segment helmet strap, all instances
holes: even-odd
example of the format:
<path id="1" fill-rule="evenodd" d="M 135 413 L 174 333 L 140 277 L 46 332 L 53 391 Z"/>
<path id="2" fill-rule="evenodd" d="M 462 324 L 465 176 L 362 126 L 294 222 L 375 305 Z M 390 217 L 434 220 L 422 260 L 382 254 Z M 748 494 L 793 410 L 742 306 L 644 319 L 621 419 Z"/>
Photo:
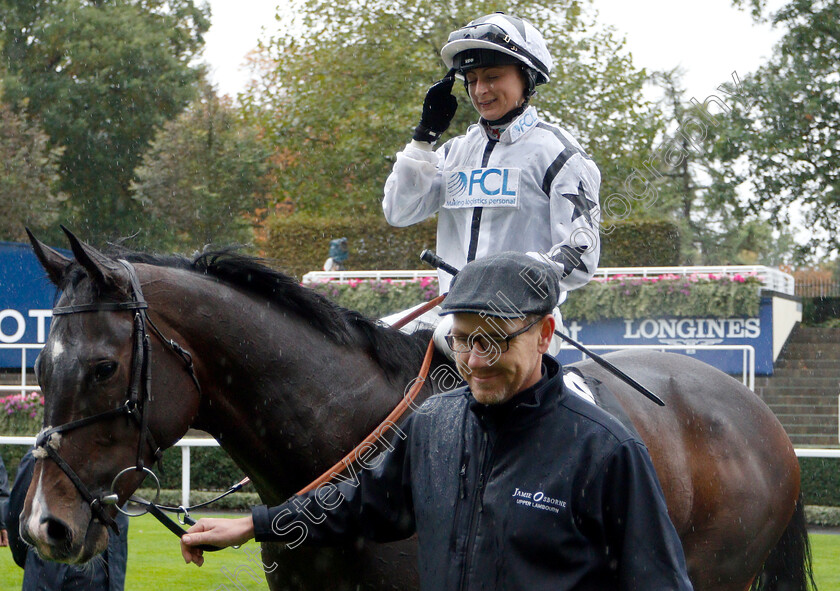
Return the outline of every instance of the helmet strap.
<path id="1" fill-rule="evenodd" d="M 527 99 L 522 105 L 511 110 L 499 119 L 491 121 L 487 120 L 482 117 L 480 121 L 483 125 L 492 127 L 505 126 L 523 113 L 528 105 Z"/>

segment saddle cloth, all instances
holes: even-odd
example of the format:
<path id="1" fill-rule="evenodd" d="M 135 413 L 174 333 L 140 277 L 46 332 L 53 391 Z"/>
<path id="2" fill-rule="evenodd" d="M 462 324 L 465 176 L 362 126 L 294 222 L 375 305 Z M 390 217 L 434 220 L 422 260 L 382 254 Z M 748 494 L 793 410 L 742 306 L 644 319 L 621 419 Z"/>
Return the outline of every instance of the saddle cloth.
<path id="1" fill-rule="evenodd" d="M 609 413 L 625 426 L 634 435 L 641 439 L 632 422 L 623 407 L 610 389 L 599 380 L 591 376 L 584 376 L 576 367 L 563 366 L 564 378 L 564 385 L 574 394 L 595 405 Z"/>

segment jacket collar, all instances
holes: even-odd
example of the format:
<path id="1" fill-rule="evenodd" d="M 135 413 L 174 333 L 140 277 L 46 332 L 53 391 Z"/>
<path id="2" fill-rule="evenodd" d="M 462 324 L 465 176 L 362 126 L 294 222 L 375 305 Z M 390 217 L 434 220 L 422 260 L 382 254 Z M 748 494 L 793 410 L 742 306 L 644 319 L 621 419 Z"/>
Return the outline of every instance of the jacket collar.
<path id="1" fill-rule="evenodd" d="M 535 127 L 539 121 L 539 116 L 534 106 L 528 106 L 523 113 L 510 122 L 505 130 L 497 140 L 501 143 L 509 144 L 515 142 L 529 131 Z M 483 125 L 480 123 L 476 125 L 487 139 L 495 140 L 497 138 L 491 138 Z"/>
<path id="2" fill-rule="evenodd" d="M 564 396 L 562 369 L 556 359 L 549 355 L 543 355 L 542 362 L 543 375 L 536 384 L 518 393 L 511 399 L 504 403 L 496 405 L 485 405 L 475 400 L 467 387 L 466 392 L 468 397 L 470 410 L 484 422 L 507 428 L 529 423 L 554 407 L 556 401 Z"/>

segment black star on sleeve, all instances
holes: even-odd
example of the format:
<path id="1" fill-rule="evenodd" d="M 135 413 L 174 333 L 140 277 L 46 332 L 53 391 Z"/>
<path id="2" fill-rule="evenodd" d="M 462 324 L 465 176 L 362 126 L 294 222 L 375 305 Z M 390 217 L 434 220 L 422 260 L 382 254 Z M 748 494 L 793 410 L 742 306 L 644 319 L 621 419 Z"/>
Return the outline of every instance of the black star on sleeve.
<path id="1" fill-rule="evenodd" d="M 562 194 L 562 196 L 566 198 L 573 204 L 574 208 L 572 215 L 571 222 L 582 216 L 588 224 L 592 225 L 592 219 L 591 212 L 593 208 L 597 206 L 597 203 L 589 199 L 584 188 L 582 180 L 578 186 L 578 193 Z"/>

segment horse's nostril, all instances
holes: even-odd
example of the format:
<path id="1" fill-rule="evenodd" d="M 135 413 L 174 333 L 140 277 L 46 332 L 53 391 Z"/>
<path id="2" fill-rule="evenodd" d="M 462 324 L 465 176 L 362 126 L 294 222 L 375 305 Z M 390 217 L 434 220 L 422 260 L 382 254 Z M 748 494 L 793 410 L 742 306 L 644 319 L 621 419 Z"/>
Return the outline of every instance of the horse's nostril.
<path id="1" fill-rule="evenodd" d="M 63 521 L 53 518 L 48 518 L 45 520 L 46 526 L 46 533 L 50 541 L 54 543 L 59 543 L 69 545 L 72 540 L 72 534 L 70 529 Z"/>

